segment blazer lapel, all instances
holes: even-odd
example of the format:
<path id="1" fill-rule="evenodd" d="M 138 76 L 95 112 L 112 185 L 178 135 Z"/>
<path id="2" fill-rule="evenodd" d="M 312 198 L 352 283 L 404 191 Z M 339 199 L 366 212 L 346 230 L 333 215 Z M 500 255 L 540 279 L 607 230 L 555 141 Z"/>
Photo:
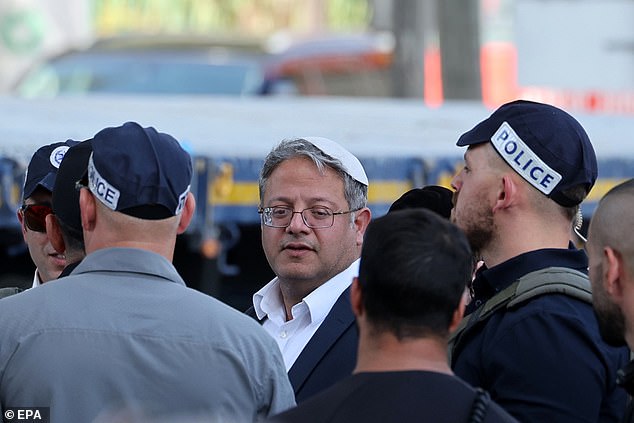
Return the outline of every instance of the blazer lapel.
<path id="1" fill-rule="evenodd" d="M 348 288 L 340 296 L 329 313 L 303 350 L 289 371 L 288 375 L 295 392 L 297 393 L 324 355 L 328 352 L 338 339 L 350 325 L 354 324 L 355 319 L 351 308 L 350 297 L 350 288 Z"/>

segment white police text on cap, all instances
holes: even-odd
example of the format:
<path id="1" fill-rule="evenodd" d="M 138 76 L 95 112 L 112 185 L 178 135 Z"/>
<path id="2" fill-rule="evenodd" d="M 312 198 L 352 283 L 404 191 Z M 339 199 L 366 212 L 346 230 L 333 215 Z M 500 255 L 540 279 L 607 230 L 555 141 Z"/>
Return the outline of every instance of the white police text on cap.
<path id="1" fill-rule="evenodd" d="M 517 134 L 509 124 L 505 120 L 491 138 L 492 144 L 505 161 L 519 174 L 532 185 L 546 195 L 549 195 L 562 179 L 562 176 L 539 158 Z"/>
<path id="2" fill-rule="evenodd" d="M 93 160 L 93 155 L 91 152 L 88 165 L 88 186 L 90 191 L 105 205 L 111 210 L 116 211 L 120 195 L 120 191 L 109 183 L 107 180 L 100 175 L 95 166 Z"/>

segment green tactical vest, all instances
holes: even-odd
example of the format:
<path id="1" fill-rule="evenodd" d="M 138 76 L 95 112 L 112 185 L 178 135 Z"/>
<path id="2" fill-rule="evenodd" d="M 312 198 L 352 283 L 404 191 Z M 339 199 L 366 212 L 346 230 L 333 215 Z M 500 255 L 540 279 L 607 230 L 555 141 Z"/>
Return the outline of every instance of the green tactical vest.
<path id="1" fill-rule="evenodd" d="M 498 310 L 504 307 L 510 309 L 532 298 L 546 294 L 563 294 L 592 304 L 591 286 L 587 274 L 568 268 L 560 267 L 549 267 L 526 274 L 488 300 L 481 306 L 462 320 L 458 327 L 451 335 L 449 341 L 449 362 L 452 363 L 452 356 L 462 337 L 478 324 L 484 321 Z"/>

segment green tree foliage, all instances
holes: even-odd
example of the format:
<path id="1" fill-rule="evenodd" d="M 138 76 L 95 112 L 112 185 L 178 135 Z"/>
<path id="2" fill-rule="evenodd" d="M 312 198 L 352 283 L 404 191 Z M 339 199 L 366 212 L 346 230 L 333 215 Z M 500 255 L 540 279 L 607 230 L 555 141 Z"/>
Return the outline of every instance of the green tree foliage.
<path id="1" fill-rule="evenodd" d="M 366 28 L 370 18 L 370 10 L 367 0 L 171 0 L 93 0 L 94 21 L 97 34 L 102 35 L 130 32 L 145 32 L 208 33 L 231 32 L 254 36 L 265 36 L 282 29 L 299 32 L 304 32 L 312 29 L 335 30 L 358 30 Z"/>

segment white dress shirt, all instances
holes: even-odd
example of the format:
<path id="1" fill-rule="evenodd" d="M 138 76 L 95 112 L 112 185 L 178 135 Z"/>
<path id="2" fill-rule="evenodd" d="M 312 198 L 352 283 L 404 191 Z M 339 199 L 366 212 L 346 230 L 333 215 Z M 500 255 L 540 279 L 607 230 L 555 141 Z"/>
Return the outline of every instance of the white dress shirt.
<path id="1" fill-rule="evenodd" d="M 37 270 L 36 268 L 33 280 L 32 287 L 30 288 L 34 288 L 41 285 L 41 279 L 40 281 L 39 275 Z"/>
<path id="2" fill-rule="evenodd" d="M 349 267 L 320 286 L 291 308 L 292 319 L 286 322 L 286 313 L 277 277 L 253 295 L 254 310 L 259 320 L 264 319 L 263 327 L 276 341 L 283 356 L 287 371 L 289 370 L 328 314 L 341 294 L 350 286 L 354 277 L 358 276 L 359 264 L 358 258 Z"/>

